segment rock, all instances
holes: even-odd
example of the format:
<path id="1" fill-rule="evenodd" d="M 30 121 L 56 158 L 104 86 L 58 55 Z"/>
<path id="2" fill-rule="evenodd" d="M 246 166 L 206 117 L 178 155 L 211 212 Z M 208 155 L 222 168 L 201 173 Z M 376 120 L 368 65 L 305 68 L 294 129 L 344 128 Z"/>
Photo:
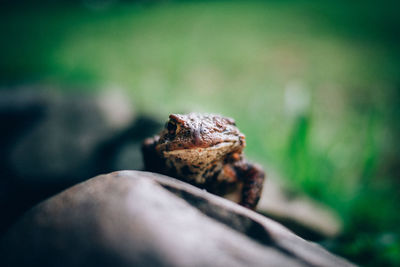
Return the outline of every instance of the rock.
<path id="1" fill-rule="evenodd" d="M 282 179 L 278 179 L 278 175 L 268 167 L 268 178 L 264 186 L 261 198 L 257 207 L 257 211 L 283 224 L 302 237 L 316 241 L 320 241 L 329 238 L 337 237 L 342 231 L 342 222 L 338 215 L 330 208 L 314 200 L 299 192 L 294 193 Z"/>
<path id="2" fill-rule="evenodd" d="M 47 86 L 26 87 L 12 90 L 0 90 L 0 123 L 5 126 L 0 133 L 0 174 L 2 178 L 0 182 L 0 208 L 2 212 L 2 220 L 0 220 L 0 233 L 22 212 L 37 202 L 66 188 L 98 174 L 115 170 L 123 165 L 126 169 L 141 168 L 140 150 L 137 146 L 145 137 L 155 132 L 159 125 L 149 118 L 135 115 L 131 104 L 127 97 L 118 90 L 105 90 L 99 93 L 78 93 L 74 92 L 63 93 Z"/>
<path id="3" fill-rule="evenodd" d="M 8 104 L 13 105 L 12 99 L 26 98 L 26 105 L 31 105 L 40 100 L 43 111 L 41 121 L 25 132 L 23 138 L 19 139 L 10 152 L 10 163 L 17 176 L 24 182 L 29 183 L 28 179 L 33 179 L 35 183 L 39 175 L 43 182 L 50 183 L 54 182 L 59 183 L 63 179 L 68 179 L 72 176 L 79 178 L 88 176 L 93 168 L 91 160 L 99 144 L 109 139 L 126 127 L 133 121 L 133 114 L 129 104 L 123 97 L 107 91 L 99 95 L 65 94 L 48 93 L 44 91 L 34 93 L 30 92 L 31 96 L 27 98 L 27 92 L 19 91 L 10 94 Z M 8 98 L 4 94 L 1 98 Z M 114 110 L 109 106 L 114 105 Z"/>
<path id="4" fill-rule="evenodd" d="M 121 131 L 130 126 L 134 118 L 132 107 L 125 97 L 116 91 L 106 90 L 99 94 L 66 93 L 62 94 L 45 87 L 7 90 L 0 91 L 0 118 L 2 123 L 10 122 L 0 135 L 8 150 L 2 152 L 2 169 L 5 169 L 21 182 L 34 184 L 38 182 L 37 176 L 45 183 L 59 183 L 63 180 L 69 180 L 71 176 L 78 180 L 82 177 L 91 177 L 93 166 L 92 158 L 100 144 L 113 137 Z"/>
<path id="5" fill-rule="evenodd" d="M 30 266 L 34 264 L 38 266 L 128 266 L 353 266 L 348 262 L 328 252 L 318 245 L 305 241 L 274 221 L 236 204 L 177 180 L 159 174 L 135 171 L 122 171 L 96 177 L 73 187 L 41 203 L 30 210 L 15 224 L 7 232 L 0 241 L 0 266 Z"/>

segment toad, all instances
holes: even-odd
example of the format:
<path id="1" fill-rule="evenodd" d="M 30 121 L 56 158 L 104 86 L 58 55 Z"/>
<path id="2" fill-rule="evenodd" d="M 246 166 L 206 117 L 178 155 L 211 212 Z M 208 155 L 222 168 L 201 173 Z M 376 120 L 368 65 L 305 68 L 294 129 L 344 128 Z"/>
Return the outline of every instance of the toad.
<path id="1" fill-rule="evenodd" d="M 260 167 L 246 161 L 242 152 L 245 146 L 245 137 L 238 129 L 233 119 L 217 115 L 207 114 L 190 113 L 185 115 L 177 114 L 171 114 L 163 130 L 157 136 L 145 139 L 142 147 L 145 169 L 151 171 L 172 176 L 218 195 L 223 196 L 251 209 L 255 208 L 259 200 L 265 175 Z"/>

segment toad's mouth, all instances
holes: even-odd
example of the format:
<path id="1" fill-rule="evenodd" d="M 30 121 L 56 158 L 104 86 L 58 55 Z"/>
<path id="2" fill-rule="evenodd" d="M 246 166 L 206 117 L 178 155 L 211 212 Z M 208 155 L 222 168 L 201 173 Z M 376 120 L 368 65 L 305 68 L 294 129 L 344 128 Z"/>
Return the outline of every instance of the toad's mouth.
<path id="1" fill-rule="evenodd" d="M 163 154 L 164 158 L 172 160 L 178 164 L 184 164 L 200 166 L 206 165 L 211 162 L 222 160 L 229 154 L 237 149 L 237 145 L 233 142 L 224 142 L 205 148 L 198 148 L 200 147 L 195 148 L 183 149 L 178 150 L 164 151 Z"/>
<path id="2" fill-rule="evenodd" d="M 235 142 L 226 141 L 207 147 L 200 147 L 186 148 L 182 148 L 166 151 L 164 151 L 164 154 L 172 155 L 176 154 L 189 153 L 195 153 L 193 154 L 200 153 L 204 153 L 217 150 L 225 151 L 225 150 L 235 146 Z"/>

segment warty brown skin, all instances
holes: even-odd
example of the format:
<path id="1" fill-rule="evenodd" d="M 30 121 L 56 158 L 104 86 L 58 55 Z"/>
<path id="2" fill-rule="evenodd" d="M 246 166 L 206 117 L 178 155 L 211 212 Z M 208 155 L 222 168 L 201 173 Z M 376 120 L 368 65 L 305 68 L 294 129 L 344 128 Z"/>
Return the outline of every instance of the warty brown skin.
<path id="1" fill-rule="evenodd" d="M 223 196 L 236 194 L 235 200 L 247 208 L 254 209 L 259 201 L 265 176 L 263 170 L 258 166 L 246 161 L 242 152 L 245 146 L 245 136 L 237 129 L 234 119 L 211 114 L 189 113 L 191 114 L 171 114 L 163 130 L 157 136 L 144 140 L 142 150 L 146 170 L 160 173 L 175 177 L 215 194 Z"/>

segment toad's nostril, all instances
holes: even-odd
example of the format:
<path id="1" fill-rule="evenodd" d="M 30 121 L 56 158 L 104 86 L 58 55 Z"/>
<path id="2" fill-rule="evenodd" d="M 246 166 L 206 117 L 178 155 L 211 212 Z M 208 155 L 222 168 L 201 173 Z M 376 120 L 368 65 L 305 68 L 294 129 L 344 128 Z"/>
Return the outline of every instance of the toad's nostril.
<path id="1" fill-rule="evenodd" d="M 176 124 L 175 124 L 171 122 L 169 122 L 167 126 L 168 133 L 171 135 L 174 135 L 176 131 L 177 127 Z"/>

